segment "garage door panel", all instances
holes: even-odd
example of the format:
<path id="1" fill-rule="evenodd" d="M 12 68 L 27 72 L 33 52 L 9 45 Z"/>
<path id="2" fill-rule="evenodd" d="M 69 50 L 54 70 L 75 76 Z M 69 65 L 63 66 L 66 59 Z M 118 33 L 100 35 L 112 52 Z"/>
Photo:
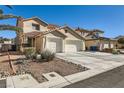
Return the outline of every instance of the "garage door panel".
<path id="1" fill-rule="evenodd" d="M 53 52 L 62 52 L 62 39 L 58 38 L 47 38 L 47 49 Z"/>
<path id="2" fill-rule="evenodd" d="M 65 52 L 77 52 L 77 47 L 74 45 L 67 45 L 66 43 L 65 48 Z"/>
<path id="3" fill-rule="evenodd" d="M 82 42 L 79 40 L 67 40 L 65 46 L 65 52 L 77 52 L 81 50 L 82 50 Z"/>
<path id="4" fill-rule="evenodd" d="M 48 49 L 52 51 L 52 52 L 56 52 L 56 43 L 54 42 L 49 42 L 48 45 Z"/>

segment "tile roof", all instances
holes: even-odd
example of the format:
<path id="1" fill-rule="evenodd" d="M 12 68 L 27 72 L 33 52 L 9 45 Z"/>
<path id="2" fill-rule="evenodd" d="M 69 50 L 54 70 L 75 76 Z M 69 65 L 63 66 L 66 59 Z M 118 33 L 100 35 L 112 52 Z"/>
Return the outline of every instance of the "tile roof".
<path id="1" fill-rule="evenodd" d="M 65 28 L 69 29 L 74 33 L 81 38 L 85 40 L 86 39 L 79 34 L 72 28 L 66 25 L 64 28 L 67 29 Z"/>
<path id="2" fill-rule="evenodd" d="M 116 37 L 114 38 L 117 39 L 124 38 L 124 35 L 120 35 Z"/>
<path id="3" fill-rule="evenodd" d="M 80 32 L 85 32 L 89 33 L 90 31 L 89 30 L 77 28 L 76 30 L 75 28 L 75 31 Z"/>
<path id="4" fill-rule="evenodd" d="M 50 30 L 53 30 L 60 27 L 59 25 L 52 24 L 48 24 L 47 28 Z"/>
<path id="5" fill-rule="evenodd" d="M 35 31 L 31 32 L 25 33 L 26 36 L 30 38 L 33 38 L 40 34 L 44 34 L 42 32 L 38 32 Z"/>
<path id="6" fill-rule="evenodd" d="M 98 29 L 94 29 L 90 31 L 94 32 L 98 32 L 103 33 L 105 32 Z"/>
<path id="7" fill-rule="evenodd" d="M 23 19 L 23 21 L 34 20 L 35 20 L 44 24 L 44 26 L 48 25 L 49 24 L 38 17 L 30 17 L 32 18 Z"/>
<path id="8" fill-rule="evenodd" d="M 85 40 L 106 40 L 117 41 L 117 39 L 110 38 L 106 37 L 100 37 L 96 38 L 88 38 Z"/>
<path id="9" fill-rule="evenodd" d="M 104 33 L 105 32 L 98 29 L 89 30 L 77 27 L 79 28 L 75 29 L 75 31 L 80 32 L 85 32 L 89 33 L 96 32 Z"/>

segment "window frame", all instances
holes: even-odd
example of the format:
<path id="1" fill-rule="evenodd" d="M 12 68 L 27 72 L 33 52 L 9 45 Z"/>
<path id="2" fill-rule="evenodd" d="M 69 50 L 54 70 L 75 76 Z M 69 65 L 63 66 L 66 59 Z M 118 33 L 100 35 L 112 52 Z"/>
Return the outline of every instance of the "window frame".
<path id="1" fill-rule="evenodd" d="M 38 24 L 32 23 L 32 29 L 35 30 L 40 30 L 40 25 Z"/>

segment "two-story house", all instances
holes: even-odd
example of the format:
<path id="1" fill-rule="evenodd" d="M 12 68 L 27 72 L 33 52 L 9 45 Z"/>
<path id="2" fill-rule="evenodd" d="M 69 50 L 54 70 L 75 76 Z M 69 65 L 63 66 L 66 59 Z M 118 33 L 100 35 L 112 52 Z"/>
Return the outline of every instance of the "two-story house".
<path id="1" fill-rule="evenodd" d="M 18 48 L 22 51 L 24 51 L 24 49 L 32 47 L 32 48 L 36 49 L 36 51 L 40 52 L 46 49 L 47 49 L 54 52 L 75 52 L 85 50 L 85 41 L 83 37 L 77 33 L 71 28 L 69 26 L 65 26 L 61 27 L 57 25 L 49 24 L 46 22 L 37 17 L 32 17 L 27 19 L 19 18 L 17 21 L 17 26 L 23 28 L 23 32 L 20 32 L 17 36 L 16 41 L 16 45 L 20 47 Z"/>
<path id="2" fill-rule="evenodd" d="M 103 36 L 104 32 L 105 31 L 97 30 L 99 29 L 89 30 L 78 28 L 74 30 L 76 31 L 76 32 L 86 39 L 85 43 L 86 45 L 86 50 L 93 50 L 97 51 L 95 50 L 103 51 L 105 49 L 109 49 L 116 48 L 117 41 L 114 39 L 108 38 Z"/>

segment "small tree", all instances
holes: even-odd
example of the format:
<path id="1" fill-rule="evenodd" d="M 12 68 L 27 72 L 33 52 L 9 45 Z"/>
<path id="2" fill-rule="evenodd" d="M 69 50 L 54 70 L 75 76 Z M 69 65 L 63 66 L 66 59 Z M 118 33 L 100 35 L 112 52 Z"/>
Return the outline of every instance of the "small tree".
<path id="1" fill-rule="evenodd" d="M 27 59 L 33 59 L 33 57 L 35 53 L 35 49 L 33 48 L 27 48 L 29 49 L 25 49 L 24 52 L 25 55 Z"/>

